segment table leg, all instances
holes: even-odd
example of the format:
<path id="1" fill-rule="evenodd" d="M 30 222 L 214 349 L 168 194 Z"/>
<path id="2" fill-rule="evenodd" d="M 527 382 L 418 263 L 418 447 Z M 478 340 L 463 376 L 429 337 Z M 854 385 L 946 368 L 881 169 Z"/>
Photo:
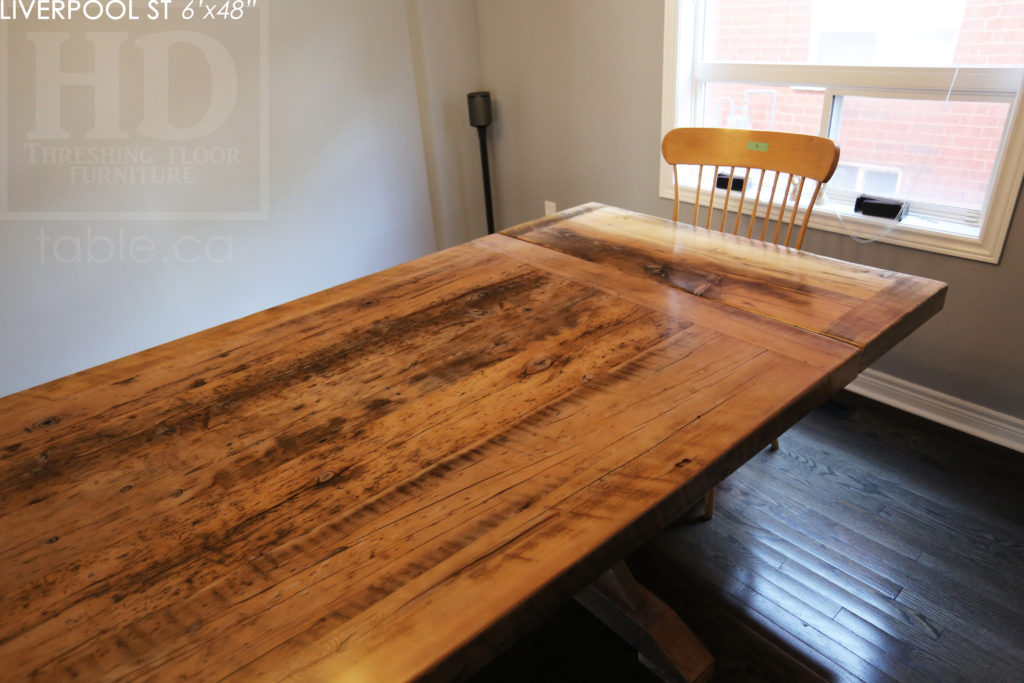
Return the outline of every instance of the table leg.
<path id="1" fill-rule="evenodd" d="M 704 502 L 704 511 L 702 517 L 703 520 L 708 521 L 712 519 L 714 514 L 715 500 L 715 489 L 713 488 L 705 495 Z"/>
<path id="2" fill-rule="evenodd" d="M 641 661 L 665 681 L 699 683 L 709 680 L 713 672 L 714 661 L 711 654 L 695 635 L 669 606 L 635 580 L 625 563 L 620 561 L 602 575 L 576 597 L 578 602 L 638 650 Z"/>

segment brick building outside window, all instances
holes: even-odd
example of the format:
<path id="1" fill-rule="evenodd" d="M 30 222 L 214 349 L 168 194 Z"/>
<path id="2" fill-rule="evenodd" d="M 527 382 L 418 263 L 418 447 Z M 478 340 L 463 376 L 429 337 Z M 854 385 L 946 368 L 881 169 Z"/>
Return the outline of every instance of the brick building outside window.
<path id="1" fill-rule="evenodd" d="M 877 237 L 884 241 L 997 263 L 1024 171 L 1024 130 L 1020 91 L 1024 68 L 1024 0 L 862 0 L 854 4 L 843 0 L 666 0 L 665 130 L 682 125 L 734 127 L 828 135 L 841 146 L 841 163 L 810 226 Z M 853 199 L 862 192 L 909 201 L 910 215 L 898 226 L 852 213 Z M 663 169 L 661 194 L 671 196 L 669 174 Z"/>

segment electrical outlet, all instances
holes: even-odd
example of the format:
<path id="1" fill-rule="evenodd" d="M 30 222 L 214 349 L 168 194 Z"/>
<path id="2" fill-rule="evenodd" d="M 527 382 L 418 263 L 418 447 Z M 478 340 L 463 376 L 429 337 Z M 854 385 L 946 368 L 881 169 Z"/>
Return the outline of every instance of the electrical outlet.
<path id="1" fill-rule="evenodd" d="M 550 201 L 544 201 L 544 215 L 551 215 L 557 212 L 556 202 Z"/>

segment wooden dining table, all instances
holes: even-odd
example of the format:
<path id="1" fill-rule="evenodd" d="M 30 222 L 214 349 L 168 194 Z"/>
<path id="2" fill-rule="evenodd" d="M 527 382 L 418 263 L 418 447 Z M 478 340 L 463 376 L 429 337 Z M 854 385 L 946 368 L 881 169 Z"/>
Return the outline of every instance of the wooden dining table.
<path id="1" fill-rule="evenodd" d="M 723 479 L 939 310 L 947 288 L 940 282 L 823 257 L 598 204 L 584 204 L 0 399 L 0 680 L 392 680 L 465 678 L 573 596 L 616 574 L 620 561 L 666 526 Z"/>

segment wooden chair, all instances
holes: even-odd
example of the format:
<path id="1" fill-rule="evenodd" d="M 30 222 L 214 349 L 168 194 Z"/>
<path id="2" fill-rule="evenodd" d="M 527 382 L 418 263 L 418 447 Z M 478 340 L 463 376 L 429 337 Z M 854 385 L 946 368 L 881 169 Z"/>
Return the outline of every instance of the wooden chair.
<path id="1" fill-rule="evenodd" d="M 712 229 L 712 215 L 717 193 L 724 197 L 717 229 L 724 232 L 730 222 L 731 233 L 801 249 L 811 211 L 818 197 L 821 186 L 831 178 L 837 167 L 840 152 L 838 146 L 828 138 L 801 134 L 716 128 L 677 128 L 668 132 L 662 142 L 662 152 L 666 161 L 672 166 L 675 190 L 673 219 L 679 221 L 679 165 L 698 166 L 692 225 L 699 225 L 698 212 L 702 192 L 710 192 L 703 228 Z M 713 488 L 705 497 L 705 520 L 713 517 L 715 492 Z M 807 203 L 801 204 L 808 179 L 814 184 Z M 745 211 L 749 212 L 745 233 L 741 233 L 741 223 Z M 710 175 L 709 189 L 703 188 L 706 175 Z M 727 220 L 730 208 L 735 212 L 735 220 Z M 771 450 L 778 450 L 779 444 L 776 438 L 771 445 Z M 735 207 L 729 203 L 737 193 L 739 198 Z M 760 231 L 756 230 L 756 218 L 762 217 Z M 796 220 L 802 210 L 803 217 L 798 226 Z"/>
<path id="2" fill-rule="evenodd" d="M 724 195 L 724 206 L 729 207 L 731 198 L 738 193 L 739 200 L 732 223 L 732 234 L 739 234 L 744 210 L 750 210 L 745 236 L 801 249 L 809 217 L 822 185 L 832 177 L 839 161 L 839 148 L 828 138 L 801 134 L 714 128 L 677 128 L 668 132 L 661 143 L 663 156 L 673 169 L 675 189 L 674 220 L 679 220 L 679 165 L 698 166 L 698 186 L 691 224 L 698 225 L 698 208 L 707 169 L 714 168 L 710 190 L 709 205 L 714 206 L 716 194 Z M 808 179 L 815 185 L 806 206 L 800 206 Z M 725 232 L 728 212 L 723 210 L 717 228 Z M 709 207 L 703 226 L 711 230 L 712 212 Z M 804 213 L 793 242 L 795 221 L 801 209 Z M 759 214 L 764 216 L 760 232 L 755 232 L 755 219 Z M 729 172 L 725 183 L 715 182 L 723 171 Z M 756 181 L 756 192 L 749 192 L 752 181 Z"/>

